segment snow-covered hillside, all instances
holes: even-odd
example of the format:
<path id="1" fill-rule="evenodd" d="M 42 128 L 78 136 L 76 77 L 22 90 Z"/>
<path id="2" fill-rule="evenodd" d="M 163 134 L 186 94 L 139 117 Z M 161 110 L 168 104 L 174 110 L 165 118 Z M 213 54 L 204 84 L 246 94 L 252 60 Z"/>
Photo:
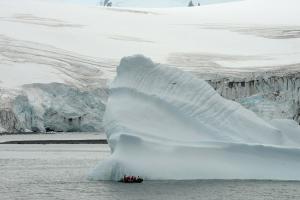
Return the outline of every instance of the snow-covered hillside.
<path id="1" fill-rule="evenodd" d="M 250 100 L 238 99 L 241 103 L 268 118 L 280 117 L 295 118 L 299 112 L 299 88 L 297 84 L 286 92 L 285 83 L 295 82 L 299 79 L 300 47 L 300 21 L 298 0 L 288 0 L 283 3 L 279 0 L 247 0 L 189 8 L 153 9 L 111 8 L 65 3 L 48 0 L 1 0 L 0 6 L 0 130 L 12 132 L 32 130 L 40 131 L 47 130 L 99 130 L 107 95 L 107 85 L 115 76 L 115 66 L 124 55 L 144 54 L 159 62 L 171 65 L 193 73 L 202 78 L 212 81 L 212 85 L 229 99 L 251 95 L 257 95 L 264 100 L 256 104 L 256 96 L 251 96 Z M 266 70 L 270 78 L 279 71 L 278 79 L 287 80 L 280 87 L 274 86 L 274 91 L 262 89 L 268 87 L 251 87 L 251 92 L 247 93 L 243 87 L 235 89 L 235 83 L 240 83 L 242 78 L 250 83 L 259 77 L 263 77 Z M 265 109 L 265 105 L 269 98 L 265 98 L 279 89 L 279 96 L 288 96 L 286 101 L 272 100 L 273 105 L 279 110 Z M 92 119 L 91 124 L 77 123 L 79 118 L 83 121 Z M 75 95 L 74 99 L 67 97 L 68 93 Z M 265 79 L 258 79 L 263 82 L 258 85 L 263 85 Z M 99 110 L 95 109 L 95 105 L 100 106 Z M 280 114 L 283 110 L 289 113 Z M 58 98 L 60 103 L 56 106 Z"/>
<path id="2" fill-rule="evenodd" d="M 111 0 L 113 6 L 120 7 L 137 7 L 142 8 L 149 7 L 156 8 L 167 7 L 165 8 L 172 7 L 187 7 L 190 0 L 150 0 L 152 1 L 146 0 Z M 193 0 L 193 4 L 197 6 L 199 2 L 202 5 L 227 2 L 234 1 L 238 1 L 236 0 Z M 67 2 L 88 3 L 94 5 L 98 3 L 99 5 L 99 1 L 93 0 L 85 1 L 87 0 L 67 0 Z M 100 4 L 103 5 L 104 0 L 102 0 L 101 2 L 100 0 Z"/>
<path id="3" fill-rule="evenodd" d="M 269 179 L 300 180 L 300 128 L 295 122 L 286 120 L 279 120 L 268 123 L 239 104 L 221 97 L 209 84 L 187 72 L 157 64 L 142 56 L 123 58 L 117 70 L 117 76 L 111 85 L 111 91 L 108 101 L 104 119 L 105 128 L 112 154 L 107 160 L 101 162 L 91 175 L 91 179 L 102 180 L 119 180 L 126 174 L 137 174 L 148 179 Z"/>

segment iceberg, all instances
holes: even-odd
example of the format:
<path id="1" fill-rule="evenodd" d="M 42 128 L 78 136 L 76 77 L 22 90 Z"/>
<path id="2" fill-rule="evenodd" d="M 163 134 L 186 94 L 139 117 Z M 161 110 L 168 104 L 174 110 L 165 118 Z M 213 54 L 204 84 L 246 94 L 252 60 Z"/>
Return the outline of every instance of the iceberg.
<path id="1" fill-rule="evenodd" d="M 104 124 L 111 152 L 111 156 L 100 163 L 90 174 L 90 179 L 97 180 L 118 180 L 124 175 L 139 175 L 148 180 L 155 180 L 174 179 L 178 180 L 189 179 L 263 179 L 300 180 L 300 128 L 296 123 L 289 120 L 279 120 L 271 122 L 265 121 L 249 110 L 237 103 L 223 98 L 206 82 L 187 72 L 175 68 L 154 63 L 150 59 L 140 55 L 123 58 L 117 69 L 117 76 L 111 84 L 109 97 L 104 117 Z"/>

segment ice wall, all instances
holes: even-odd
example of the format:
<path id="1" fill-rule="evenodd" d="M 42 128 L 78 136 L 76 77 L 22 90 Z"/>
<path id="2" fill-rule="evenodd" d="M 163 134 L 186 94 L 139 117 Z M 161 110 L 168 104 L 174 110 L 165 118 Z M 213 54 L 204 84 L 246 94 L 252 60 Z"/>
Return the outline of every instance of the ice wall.
<path id="1" fill-rule="evenodd" d="M 292 119 L 300 124 L 300 73 L 282 69 L 278 72 L 274 70 L 271 70 L 267 72 L 258 72 L 254 73 L 240 74 L 242 78 L 238 79 L 236 78 L 226 77 L 218 79 L 212 79 L 207 82 L 213 86 L 213 88 L 217 91 L 225 98 L 236 101 L 240 103 L 247 108 L 253 111 L 260 116 L 266 119 L 272 119 L 281 118 Z"/>
<path id="2" fill-rule="evenodd" d="M 222 98 L 210 85 L 189 73 L 176 69 L 153 63 L 150 59 L 140 56 L 123 58 L 117 70 L 117 76 L 111 85 L 110 92 L 104 119 L 105 128 L 112 154 L 110 158 L 101 162 L 91 174 L 90 178 L 96 180 L 117 180 L 125 174 L 130 175 L 139 175 L 149 179 L 287 179 L 293 179 L 300 180 L 300 174 L 298 169 L 300 165 L 300 128 L 296 125 L 290 126 L 291 121 L 279 121 L 278 126 L 273 126 L 239 104 Z"/>
<path id="3" fill-rule="evenodd" d="M 24 85 L 21 91 L 17 91 L 13 94 L 9 94 L 9 92 L 2 90 L 1 96 L 0 119 L 0 126 L 2 129 L 0 132 L 12 133 L 23 132 L 38 132 L 61 131 L 67 132 L 70 131 L 76 132 L 85 131 L 102 131 L 102 119 L 105 108 L 105 103 L 107 96 L 107 90 L 99 88 L 86 91 L 65 84 L 57 83 L 51 83 L 49 84 L 32 84 Z"/>

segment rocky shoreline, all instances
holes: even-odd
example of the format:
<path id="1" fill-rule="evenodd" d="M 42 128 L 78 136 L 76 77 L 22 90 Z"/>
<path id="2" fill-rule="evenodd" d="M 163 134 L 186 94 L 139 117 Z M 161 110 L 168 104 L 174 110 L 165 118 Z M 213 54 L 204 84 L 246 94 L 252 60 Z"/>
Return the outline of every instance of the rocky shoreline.
<path id="1" fill-rule="evenodd" d="M 12 141 L 0 142 L 0 146 L 2 144 L 107 144 L 107 140 L 101 139 L 99 140 L 17 140 Z"/>

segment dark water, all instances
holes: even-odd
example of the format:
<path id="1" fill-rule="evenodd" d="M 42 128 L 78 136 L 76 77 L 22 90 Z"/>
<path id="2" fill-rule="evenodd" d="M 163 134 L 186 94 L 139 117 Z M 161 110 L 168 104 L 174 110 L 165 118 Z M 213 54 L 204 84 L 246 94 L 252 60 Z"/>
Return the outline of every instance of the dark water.
<path id="1" fill-rule="evenodd" d="M 161 181 L 147 182 L 137 185 L 120 184 L 107 182 L 97 183 L 90 183 L 86 194 L 92 194 L 94 199 L 123 199 L 134 200 L 143 199 L 151 200 L 155 199 L 166 200 L 193 199 L 218 200 L 222 199 L 235 200 L 247 199 L 256 200 L 281 199 L 279 200 L 292 199 L 300 199 L 300 184 L 295 182 L 283 182 L 261 181 L 233 181 L 216 180 L 212 181 Z M 90 198 L 92 196 L 86 195 L 82 195 L 82 198 L 86 197 Z"/>
<path id="2" fill-rule="evenodd" d="M 116 199 L 129 200 L 151 200 L 155 199 L 168 200 L 191 199 L 220 200 L 224 199 L 233 200 L 270 200 L 277 199 L 281 200 L 300 199 L 300 182 L 261 181 L 219 180 L 185 181 L 147 181 L 141 184 L 126 184 L 111 182 L 94 182 L 86 179 L 87 174 L 91 168 L 95 166 L 98 161 L 106 157 L 109 153 L 107 146 L 102 145 L 0 145 L 0 200 L 7 200 L 21 199 L 32 200 L 66 199 L 87 200 L 112 200 Z"/>

